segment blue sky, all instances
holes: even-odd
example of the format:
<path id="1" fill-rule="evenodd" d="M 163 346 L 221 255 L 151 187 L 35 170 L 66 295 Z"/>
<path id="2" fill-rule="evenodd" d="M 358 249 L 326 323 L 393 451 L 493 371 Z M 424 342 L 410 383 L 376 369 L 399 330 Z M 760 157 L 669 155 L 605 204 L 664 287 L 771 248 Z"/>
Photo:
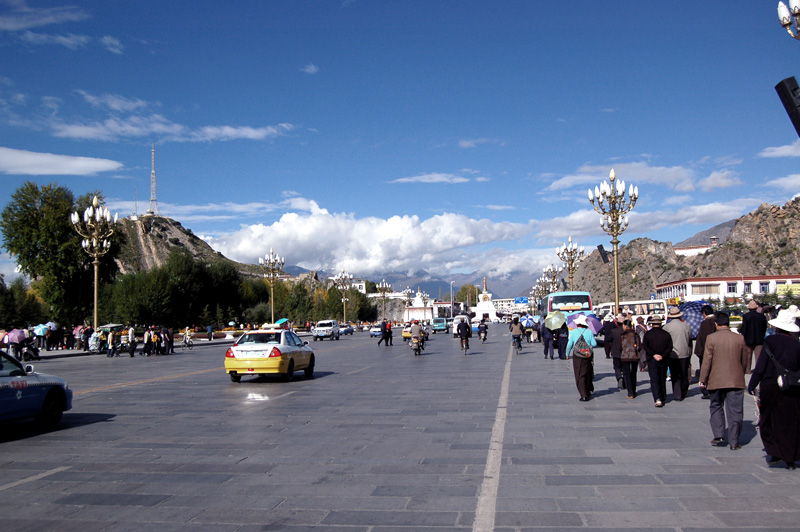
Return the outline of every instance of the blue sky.
<path id="1" fill-rule="evenodd" d="M 569 237 L 588 248 L 610 243 L 585 195 L 614 168 L 619 179 L 637 185 L 641 194 L 622 242 L 642 236 L 675 242 L 753 210 L 762 202 L 783 204 L 800 191 L 800 144 L 773 87 L 783 78 L 800 74 L 800 45 L 779 26 L 774 1 L 589 2 L 501 1 L 154 1 L 56 2 L 0 0 L 0 180 L 7 195 L 27 180 L 62 184 L 77 194 L 100 189 L 120 216 L 149 208 L 150 146 L 155 143 L 159 213 L 178 220 L 231 259 L 254 263 L 272 247 L 290 263 L 371 278 L 388 271 L 477 272 L 490 275 L 539 270 L 557 260 L 553 251 Z M 0 272 L 12 276 L 13 260 L 2 254 Z"/>

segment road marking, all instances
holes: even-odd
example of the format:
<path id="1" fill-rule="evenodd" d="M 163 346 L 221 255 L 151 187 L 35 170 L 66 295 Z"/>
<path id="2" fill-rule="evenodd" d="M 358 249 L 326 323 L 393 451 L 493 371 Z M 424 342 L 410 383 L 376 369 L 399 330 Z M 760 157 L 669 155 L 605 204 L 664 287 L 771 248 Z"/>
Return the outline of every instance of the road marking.
<path id="1" fill-rule="evenodd" d="M 71 466 L 62 466 L 57 468 L 29 477 L 4 485 L 0 486 L 0 492 L 29 482 L 35 481 L 48 476 L 71 468 Z"/>
<path id="2" fill-rule="evenodd" d="M 78 392 L 74 390 L 73 395 L 77 396 L 94 392 L 102 391 L 119 388 L 161 381 L 175 379 L 183 377 L 202 374 L 206 373 L 224 371 L 224 367 L 223 367 L 171 375 L 136 381 L 125 383 L 119 383 L 111 385 L 93 388 L 91 389 Z"/>
<path id="3" fill-rule="evenodd" d="M 347 376 L 355 374 L 365 370 L 371 368 L 371 366 L 366 366 L 359 369 L 345 374 Z"/>
<path id="4" fill-rule="evenodd" d="M 509 348 L 493 429 L 482 483 L 477 504 L 475 519 L 473 525 L 473 532 L 491 532 L 494 528 L 495 516 L 502 458 L 504 435 L 506 421 L 509 390 L 510 370 L 514 348 L 512 344 Z"/>

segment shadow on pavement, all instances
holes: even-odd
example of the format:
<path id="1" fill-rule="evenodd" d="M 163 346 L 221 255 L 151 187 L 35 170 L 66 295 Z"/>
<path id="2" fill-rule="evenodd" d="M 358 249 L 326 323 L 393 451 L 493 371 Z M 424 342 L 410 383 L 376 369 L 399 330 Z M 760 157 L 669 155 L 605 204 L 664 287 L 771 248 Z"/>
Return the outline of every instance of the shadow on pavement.
<path id="1" fill-rule="evenodd" d="M 114 418 L 115 414 L 87 413 L 78 413 L 72 414 L 67 412 L 63 414 L 61 422 L 57 428 L 53 429 L 48 429 L 44 428 L 33 419 L 5 423 L 1 425 L 2 429 L 2 435 L 0 435 L 0 443 L 5 443 L 47 434 L 62 432 L 69 429 L 108 421 Z"/>

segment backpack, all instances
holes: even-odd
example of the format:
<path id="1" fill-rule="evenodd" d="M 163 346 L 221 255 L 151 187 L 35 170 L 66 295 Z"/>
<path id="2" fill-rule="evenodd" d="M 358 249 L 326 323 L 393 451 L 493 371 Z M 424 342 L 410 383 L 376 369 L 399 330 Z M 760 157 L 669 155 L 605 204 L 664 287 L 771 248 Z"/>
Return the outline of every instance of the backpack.
<path id="1" fill-rule="evenodd" d="M 780 391 L 793 391 L 800 390 L 800 371 L 793 371 L 784 367 L 777 361 L 769 348 L 766 344 L 763 344 L 763 349 L 772 361 L 778 373 L 777 382 Z"/>
<path id="2" fill-rule="evenodd" d="M 572 356 L 579 358 L 591 358 L 593 354 L 592 348 L 584 338 L 584 333 L 582 332 L 579 338 L 575 343 L 572 350 Z"/>
<path id="3" fill-rule="evenodd" d="M 636 332 L 625 332 L 620 336 L 621 344 L 621 355 L 620 357 L 621 361 L 630 362 L 639 361 L 638 336 Z"/>

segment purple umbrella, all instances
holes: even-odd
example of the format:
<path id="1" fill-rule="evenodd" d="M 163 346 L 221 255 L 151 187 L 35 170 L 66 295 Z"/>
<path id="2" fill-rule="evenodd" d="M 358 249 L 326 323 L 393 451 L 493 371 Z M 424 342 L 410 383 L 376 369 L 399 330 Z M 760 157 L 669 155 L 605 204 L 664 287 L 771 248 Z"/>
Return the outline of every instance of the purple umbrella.
<path id="1" fill-rule="evenodd" d="M 588 328 L 596 335 L 602 328 L 602 322 L 594 315 L 585 315 Z M 578 326 L 573 322 L 580 316 L 585 314 L 580 313 L 576 313 L 570 315 L 567 320 L 567 324 L 570 329 L 574 329 Z"/>
<path id="2" fill-rule="evenodd" d="M 25 331 L 16 328 L 7 333 L 6 340 L 9 343 L 21 343 L 26 337 Z"/>

